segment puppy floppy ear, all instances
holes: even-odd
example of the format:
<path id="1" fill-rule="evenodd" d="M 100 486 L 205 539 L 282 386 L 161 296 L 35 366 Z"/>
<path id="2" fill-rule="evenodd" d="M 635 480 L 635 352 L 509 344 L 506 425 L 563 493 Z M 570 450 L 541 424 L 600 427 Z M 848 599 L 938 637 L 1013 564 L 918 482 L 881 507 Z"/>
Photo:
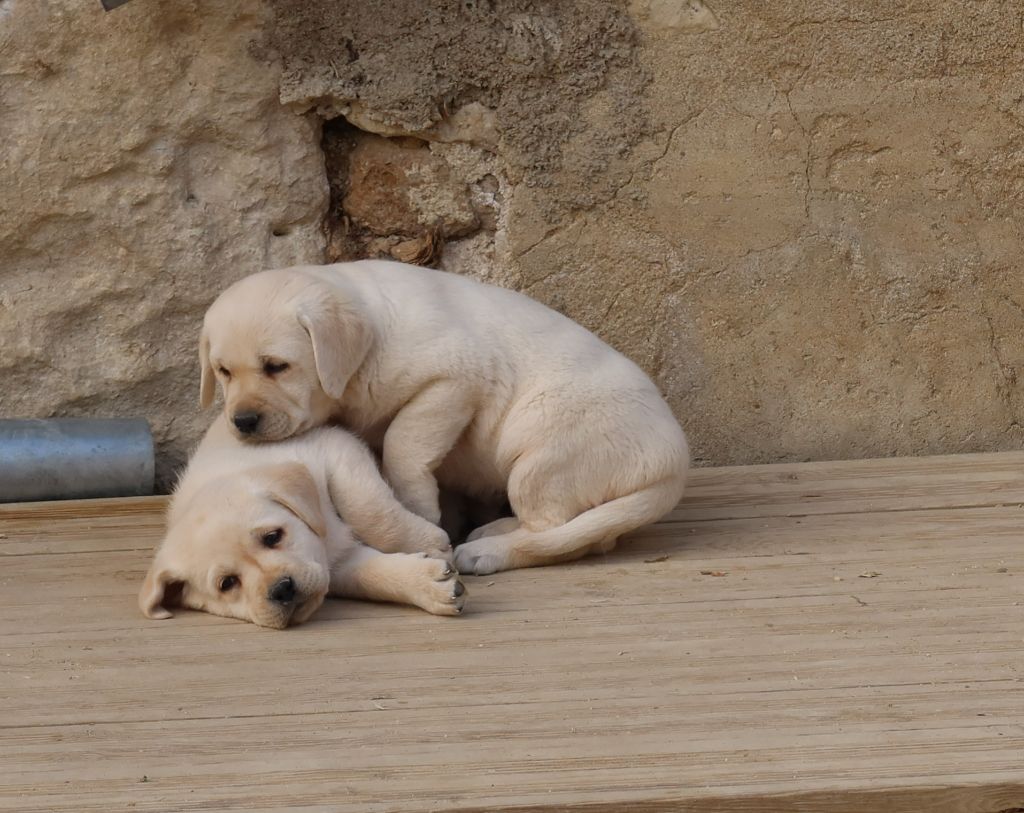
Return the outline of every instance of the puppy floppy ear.
<path id="1" fill-rule="evenodd" d="M 216 380 L 210 358 L 210 341 L 205 324 L 201 333 L 199 345 L 199 355 L 201 370 L 200 395 L 200 407 L 204 409 L 209 407 L 213 401 L 216 388 Z"/>
<path id="2" fill-rule="evenodd" d="M 333 399 L 340 399 L 349 380 L 362 363 L 370 348 L 373 335 L 369 322 L 353 304 L 345 302 L 333 292 L 318 301 L 306 301 L 297 308 L 298 321 L 308 334 L 312 343 L 317 374 L 324 392 Z"/>
<path id="3" fill-rule="evenodd" d="M 259 471 L 259 477 L 264 484 L 271 500 L 280 504 L 299 518 L 316 534 L 321 537 L 326 536 L 326 524 L 322 510 L 319 489 L 308 468 L 297 461 L 265 467 Z"/>
<path id="4" fill-rule="evenodd" d="M 169 569 L 161 564 L 158 557 L 152 564 L 146 576 L 138 597 L 139 606 L 145 616 L 151 619 L 165 619 L 170 618 L 174 615 L 166 608 L 178 602 L 185 581 L 173 575 Z"/>

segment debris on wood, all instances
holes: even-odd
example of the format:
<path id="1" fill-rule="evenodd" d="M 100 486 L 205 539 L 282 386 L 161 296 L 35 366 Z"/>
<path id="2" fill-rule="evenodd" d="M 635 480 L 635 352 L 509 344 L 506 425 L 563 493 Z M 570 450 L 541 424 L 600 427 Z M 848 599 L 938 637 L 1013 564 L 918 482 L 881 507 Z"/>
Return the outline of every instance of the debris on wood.
<path id="1" fill-rule="evenodd" d="M 727 572 L 723 571 L 701 570 L 699 574 L 716 577 L 723 577 L 727 575 Z"/>
<path id="2" fill-rule="evenodd" d="M 667 561 L 671 557 L 668 555 L 663 555 L 650 559 L 645 559 L 643 563 L 659 563 Z"/>
<path id="3" fill-rule="evenodd" d="M 860 574 L 859 575 L 860 578 L 876 578 L 882 575 L 880 572 L 874 571 L 868 571 Z"/>

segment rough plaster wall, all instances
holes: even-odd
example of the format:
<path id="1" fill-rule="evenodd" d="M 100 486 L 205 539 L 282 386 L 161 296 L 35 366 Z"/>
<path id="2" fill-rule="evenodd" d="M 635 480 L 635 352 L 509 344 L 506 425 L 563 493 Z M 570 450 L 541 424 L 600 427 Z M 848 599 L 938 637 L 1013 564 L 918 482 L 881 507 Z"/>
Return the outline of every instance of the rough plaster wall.
<path id="1" fill-rule="evenodd" d="M 161 440 L 162 470 L 179 460 L 205 418 L 196 409 L 195 335 L 204 306 L 225 283 L 266 265 L 380 253 L 439 265 L 527 291 L 582 322 L 651 371 L 691 435 L 698 461 L 720 463 L 1010 448 L 1021 445 L 1019 368 L 1024 358 L 1024 283 L 1018 270 L 1024 177 L 1022 9 L 1012 2 L 780 0 L 631 0 L 508 0 L 345 0 L 137 0 L 106 16 L 86 0 L 0 0 L 0 374 L 0 415 L 146 414 Z"/>
<path id="2" fill-rule="evenodd" d="M 1015 372 L 1024 360 L 1024 283 L 1018 270 L 1024 180 L 1022 12 L 1019 3 L 925 0 L 850 4 L 836 0 L 714 0 L 634 0 L 628 8 L 614 3 L 438 3 L 388 2 L 386 14 L 368 0 L 341 4 L 272 0 L 284 23 L 276 35 L 285 59 L 284 99 L 388 136 L 419 135 L 437 155 L 450 146 L 441 129 L 471 101 L 493 111 L 499 140 L 463 134 L 472 149 L 491 158 L 501 200 L 495 230 L 446 245 L 440 264 L 516 287 L 568 313 L 638 361 L 657 379 L 692 437 L 698 461 L 724 463 L 1001 449 L 1020 446 L 1022 400 Z M 351 251 L 387 254 L 407 230 L 385 245 L 364 243 Z M 372 228 L 373 215 L 359 211 L 356 229 Z M 342 173 L 331 180 L 338 190 L 353 180 Z"/>
<path id="3" fill-rule="evenodd" d="M 685 269 L 679 292 L 695 324 L 704 374 L 697 379 L 663 368 L 661 378 L 699 439 L 698 453 L 715 461 L 839 457 L 999 449 L 1019 447 L 1021 402 L 1015 374 L 1022 361 L 1021 195 L 1024 189 L 1022 6 L 1011 2 L 958 3 L 927 1 L 847 4 L 838 2 L 718 3 L 719 30 L 683 39 L 647 23 L 656 76 L 649 98 L 664 134 L 642 177 L 648 233 L 671 248 Z M 659 343 L 673 344 L 675 331 L 669 322 L 658 326 Z M 555 251 L 573 250 L 562 241 Z"/>
<path id="4" fill-rule="evenodd" d="M 205 306 L 228 282 L 264 266 L 322 259 L 324 240 L 321 224 L 327 195 L 317 121 L 283 109 L 278 98 L 280 67 L 262 43 L 273 16 L 258 0 L 139 0 L 106 15 L 93 0 L 3 0 L 0 4 L 0 314 L 0 416 L 141 415 L 150 419 L 159 444 L 158 476 L 165 483 L 207 420 L 197 408 L 197 332 Z"/>
<path id="5" fill-rule="evenodd" d="M 454 111 L 474 102 L 493 110 L 500 136 L 500 151 L 512 183 L 547 190 L 536 202 L 548 217 L 558 217 L 564 210 L 592 203 L 596 195 L 613 190 L 614 176 L 606 168 L 649 130 L 645 109 L 638 101 L 648 76 L 637 55 L 638 30 L 622 4 L 605 0 L 535 1 L 531 0 L 404 0 L 337 2 L 333 0 L 270 0 L 279 22 L 273 41 L 286 60 L 281 99 L 298 107 L 312 107 L 327 117 L 341 113 L 366 130 L 424 132 Z M 597 97 L 607 106 L 612 128 L 595 128 L 584 113 Z M 573 143 L 572 162 L 587 170 L 587 183 L 581 184 L 565 164 L 565 142 Z"/>

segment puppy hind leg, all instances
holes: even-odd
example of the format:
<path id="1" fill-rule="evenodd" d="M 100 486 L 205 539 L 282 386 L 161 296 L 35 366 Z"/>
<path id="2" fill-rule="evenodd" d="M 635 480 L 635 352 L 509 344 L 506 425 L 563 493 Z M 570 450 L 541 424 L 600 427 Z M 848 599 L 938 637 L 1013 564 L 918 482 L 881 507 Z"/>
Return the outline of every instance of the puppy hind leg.
<path id="1" fill-rule="evenodd" d="M 486 574 L 525 565 L 513 564 L 515 542 L 525 534 L 545 531 L 562 526 L 587 508 L 575 498 L 577 485 L 573 480 L 572 474 L 557 457 L 546 450 L 522 457 L 517 461 L 510 474 L 507 488 L 508 498 L 513 515 L 490 522 L 474 530 L 461 547 L 466 549 L 461 558 L 460 572 Z M 475 546 L 484 551 L 478 559 L 474 555 Z M 488 540 L 494 540 L 493 544 L 485 545 Z"/>
<path id="2" fill-rule="evenodd" d="M 476 528 L 466 537 L 466 541 L 469 542 L 479 539 L 509 533 L 516 530 L 520 527 L 520 522 L 518 518 L 514 517 L 503 517 Z"/>

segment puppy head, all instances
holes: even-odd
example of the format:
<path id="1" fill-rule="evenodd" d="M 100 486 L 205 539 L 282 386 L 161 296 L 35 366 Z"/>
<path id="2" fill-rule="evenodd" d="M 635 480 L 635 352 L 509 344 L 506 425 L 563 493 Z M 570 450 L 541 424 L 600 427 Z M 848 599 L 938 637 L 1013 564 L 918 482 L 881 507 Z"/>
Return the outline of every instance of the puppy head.
<path id="1" fill-rule="evenodd" d="M 200 402 L 203 407 L 211 405 L 218 381 L 224 394 L 226 421 L 239 438 L 259 442 L 281 440 L 327 422 L 348 382 L 370 349 L 373 331 L 358 306 L 315 277 L 297 270 L 266 271 L 243 279 L 223 292 L 206 313 L 200 344 L 201 381 Z"/>
<path id="2" fill-rule="evenodd" d="M 329 587 L 330 575 L 324 538 L 326 529 L 317 486 L 307 468 L 299 463 L 282 463 L 254 469 L 246 473 L 213 481 L 183 507 L 170 527 L 140 590 L 139 603 L 144 614 L 155 619 L 171 617 L 170 607 L 177 605 L 278 629 L 307 620 L 323 602 Z"/>

